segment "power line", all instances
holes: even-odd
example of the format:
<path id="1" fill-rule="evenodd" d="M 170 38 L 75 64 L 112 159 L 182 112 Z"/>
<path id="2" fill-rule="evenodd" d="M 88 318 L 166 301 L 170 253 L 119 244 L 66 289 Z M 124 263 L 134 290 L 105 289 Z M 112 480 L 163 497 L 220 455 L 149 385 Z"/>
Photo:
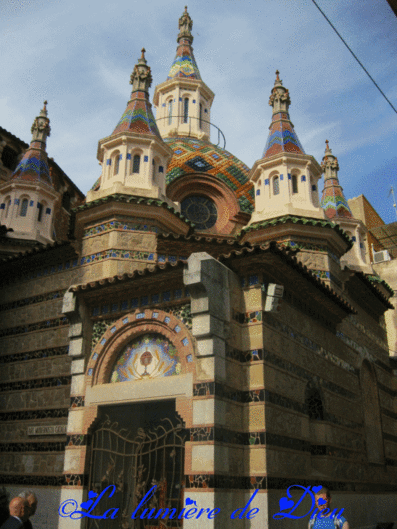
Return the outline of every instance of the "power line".
<path id="1" fill-rule="evenodd" d="M 332 23 L 325 14 L 316 2 L 317 1 L 313 0 L 312 1 L 338 36 L 347 48 L 358 63 L 382 95 L 392 108 L 396 114 L 397 110 L 381 89 L 355 54 L 343 38 Z"/>

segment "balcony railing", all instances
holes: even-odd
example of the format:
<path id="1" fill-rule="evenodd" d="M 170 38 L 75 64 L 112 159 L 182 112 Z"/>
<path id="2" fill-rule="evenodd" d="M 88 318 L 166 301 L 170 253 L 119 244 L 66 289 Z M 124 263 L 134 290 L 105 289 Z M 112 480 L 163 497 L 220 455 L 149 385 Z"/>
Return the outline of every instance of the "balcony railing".
<path id="1" fill-rule="evenodd" d="M 220 128 L 215 125 L 209 121 L 204 119 L 191 116 L 187 117 L 188 122 L 185 122 L 185 117 L 182 113 L 182 115 L 168 115 L 161 118 L 156 119 L 156 122 L 166 121 L 166 123 L 170 128 L 174 125 L 177 126 L 181 124 L 189 124 L 189 129 L 187 135 L 188 137 L 191 136 L 191 128 L 192 120 L 199 120 L 200 124 L 199 128 L 204 131 L 201 127 L 202 124 L 207 123 L 212 127 L 216 129 L 218 137 L 218 141 L 215 145 L 219 147 L 222 140 L 223 142 L 223 149 L 227 148 L 226 147 L 226 140 L 224 135 Z M 211 127 L 210 129 L 210 135 L 211 133 Z M 171 123 L 169 122 L 171 118 Z"/>

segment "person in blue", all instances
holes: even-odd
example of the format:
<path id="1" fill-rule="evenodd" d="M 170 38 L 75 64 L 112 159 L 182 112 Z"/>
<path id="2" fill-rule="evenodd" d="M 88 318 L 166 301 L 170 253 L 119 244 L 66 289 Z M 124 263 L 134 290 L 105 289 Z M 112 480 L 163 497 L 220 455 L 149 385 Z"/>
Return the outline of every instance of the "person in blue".
<path id="1" fill-rule="evenodd" d="M 329 489 L 322 487 L 315 495 L 315 503 L 317 508 L 314 512 L 310 519 L 308 529 L 349 529 L 349 524 L 345 518 L 336 512 L 331 517 L 332 511 L 330 506 L 331 502 L 331 495 Z"/>

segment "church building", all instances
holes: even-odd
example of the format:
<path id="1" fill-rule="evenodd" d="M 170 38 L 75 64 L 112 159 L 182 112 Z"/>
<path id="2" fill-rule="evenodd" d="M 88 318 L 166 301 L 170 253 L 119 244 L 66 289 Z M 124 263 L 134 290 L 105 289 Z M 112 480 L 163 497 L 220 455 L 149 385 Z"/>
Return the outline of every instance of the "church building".
<path id="1" fill-rule="evenodd" d="M 0 365 L 0 483 L 11 497 L 30 488 L 39 498 L 39 508 L 32 522 L 36 529 L 166 529 L 274 529 L 307 528 L 313 490 L 320 485 L 331 488 L 335 507 L 341 508 L 353 529 L 397 522 L 397 374 L 390 358 L 384 313 L 393 309 L 391 287 L 374 272 L 368 250 L 368 230 L 362 220 L 355 218 L 342 190 L 343 172 L 328 140 L 321 163 L 305 151 L 291 121 L 287 71 L 269 80 L 269 138 L 251 169 L 225 149 L 222 132 L 210 121 L 215 94 L 202 78 L 193 51 L 192 20 L 186 8 L 180 18 L 176 54 L 166 79 L 155 86 L 152 102 L 149 92 L 153 79 L 144 48 L 131 74 L 132 94 L 113 131 L 98 141 L 97 157 L 102 172 L 85 197 L 74 183 L 79 175 L 67 176 L 47 154 L 51 107 L 46 102 L 33 123 L 30 146 L 0 127 Z M 305 489 L 311 489 L 294 513 L 300 518 L 272 518 L 279 512 L 290 513 Z M 108 520 L 71 515 L 82 508 L 97 517 L 108 511 Z M 170 514 L 139 518 L 145 508 Z"/>

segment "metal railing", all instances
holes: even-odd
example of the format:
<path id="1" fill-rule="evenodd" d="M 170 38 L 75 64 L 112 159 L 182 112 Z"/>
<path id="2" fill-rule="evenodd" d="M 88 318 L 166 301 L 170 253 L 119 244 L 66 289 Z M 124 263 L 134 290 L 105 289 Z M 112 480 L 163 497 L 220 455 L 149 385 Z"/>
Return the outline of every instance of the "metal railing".
<path id="1" fill-rule="evenodd" d="M 221 138 L 223 141 L 223 147 L 220 148 L 226 149 L 226 140 L 224 135 L 220 128 L 215 125 L 209 121 L 201 118 L 190 116 L 187 117 L 188 122 L 184 122 L 186 118 L 184 114 L 180 115 L 176 115 L 172 114 L 171 116 L 168 115 L 161 118 L 158 118 L 154 121 L 159 122 L 165 120 L 167 121 L 167 124 L 170 128 L 173 125 L 177 126 L 181 124 L 188 124 L 189 126 L 188 137 L 192 136 L 191 135 L 191 124 L 193 119 L 199 121 L 200 123 L 199 125 L 201 130 L 201 124 L 206 123 L 213 127 L 217 130 L 218 138 L 218 142 L 216 146 L 220 147 Z M 180 119 L 184 120 L 182 121 L 177 121 Z M 171 118 L 171 123 L 168 122 Z M 176 121 L 173 122 L 174 117 Z M 210 135 L 211 133 L 211 128 L 210 129 Z"/>

